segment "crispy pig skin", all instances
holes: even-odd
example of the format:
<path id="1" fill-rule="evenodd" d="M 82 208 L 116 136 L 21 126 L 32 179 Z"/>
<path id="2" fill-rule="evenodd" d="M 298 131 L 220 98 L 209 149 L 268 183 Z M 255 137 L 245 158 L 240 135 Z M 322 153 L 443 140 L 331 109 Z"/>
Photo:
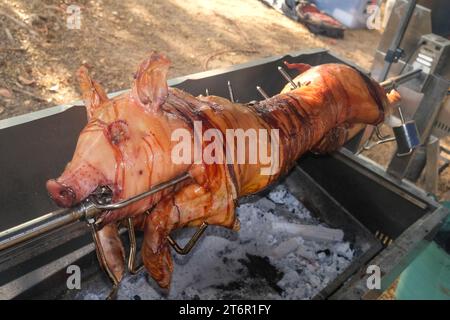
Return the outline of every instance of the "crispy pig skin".
<path id="1" fill-rule="evenodd" d="M 104 227 L 100 232 L 108 263 L 120 279 L 123 273 L 122 260 L 123 249 L 114 223 L 132 216 L 137 229 L 144 230 L 142 255 L 145 267 L 162 288 L 169 288 L 173 265 L 167 237 L 176 228 L 199 226 L 204 222 L 238 230 L 239 222 L 235 215 L 235 205 L 238 198 L 260 191 L 288 172 L 299 157 L 308 151 L 327 153 L 337 149 L 366 124 L 376 125 L 382 121 L 391 104 L 398 101 L 399 95 L 392 93 L 389 97 L 375 81 L 353 68 L 339 64 L 327 64 L 314 67 L 302 64 L 285 64 L 300 73 L 294 80 L 300 86 L 292 91 L 289 83 L 281 93 L 263 101 L 244 105 L 216 96 L 196 97 L 175 88 L 168 88 L 166 82 L 169 60 L 160 53 L 151 53 L 138 69 L 131 91 L 109 100 L 100 85 L 90 79 L 86 69 L 81 68 L 78 74 L 87 109 L 89 121 L 81 133 L 73 158 L 59 178 L 48 181 L 47 187 L 51 197 L 61 206 L 68 206 L 82 201 L 99 186 L 108 185 L 113 192 L 113 203 L 146 191 L 152 186 L 169 180 L 188 171 L 192 178 L 119 210 L 102 213 L 97 223 Z M 186 129 L 195 138 L 194 124 L 197 120 L 202 123 L 202 133 L 209 129 L 217 129 L 226 137 L 226 129 L 255 129 L 278 130 L 280 140 L 266 139 L 265 146 L 269 151 L 277 142 L 279 149 L 278 166 L 271 168 L 270 174 L 261 174 L 261 169 L 268 166 L 258 158 L 256 163 L 190 163 L 174 163 L 170 153 L 179 141 L 171 141 L 171 134 L 178 129 Z M 237 151 L 238 145 L 226 139 L 225 146 Z M 198 147 L 203 151 L 207 144 L 204 140 Z M 247 143 L 245 153 L 247 160 L 250 155 Z"/>

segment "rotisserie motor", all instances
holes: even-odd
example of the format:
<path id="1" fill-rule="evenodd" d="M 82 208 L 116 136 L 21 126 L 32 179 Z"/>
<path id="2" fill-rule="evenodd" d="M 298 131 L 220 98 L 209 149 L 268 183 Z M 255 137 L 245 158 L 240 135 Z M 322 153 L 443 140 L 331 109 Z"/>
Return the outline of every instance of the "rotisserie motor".
<path id="1" fill-rule="evenodd" d="M 166 81 L 170 61 L 161 54 L 153 53 L 139 66 L 131 91 L 109 100 L 100 85 L 92 80 L 83 66 L 78 74 L 88 115 L 88 124 L 81 132 L 73 158 L 59 178 L 47 182 L 48 193 L 59 206 L 70 207 L 85 199 L 99 187 L 106 186 L 112 191 L 112 202 L 120 201 L 146 191 L 153 186 L 188 172 L 191 178 L 122 209 L 102 213 L 97 220 L 99 242 L 111 275 L 119 282 L 125 271 L 124 250 L 119 236 L 118 225 L 125 218 L 132 217 L 136 228 L 144 231 L 144 240 L 141 252 L 145 267 L 161 287 L 169 287 L 173 265 L 167 237 L 174 229 L 200 225 L 204 222 L 238 230 L 239 224 L 234 212 L 238 198 L 260 191 L 288 172 L 298 158 L 307 151 L 326 153 L 337 149 L 364 124 L 377 124 L 382 122 L 391 105 L 400 97 L 394 92 L 386 96 L 382 87 L 373 80 L 353 68 L 338 64 L 327 64 L 314 67 L 301 64 L 286 64 L 290 68 L 296 68 L 301 74 L 293 80 L 298 86 L 293 89 L 289 83 L 280 94 L 259 102 L 239 104 L 217 96 L 194 96 L 174 88 L 168 88 Z M 234 137 L 227 139 L 230 128 L 236 132 L 270 132 L 271 134 L 258 136 L 258 148 L 252 150 L 251 136 L 246 136 L 251 143 L 239 144 Z M 235 161 L 225 161 L 223 155 L 229 155 L 231 149 Z M 180 150 L 182 140 L 193 148 Z M 269 162 L 261 154 L 270 155 L 273 161 Z M 205 154 L 211 155 L 213 160 L 204 158 Z M 239 153 L 243 161 L 237 161 Z M 201 130 L 195 130 L 201 123 Z"/>

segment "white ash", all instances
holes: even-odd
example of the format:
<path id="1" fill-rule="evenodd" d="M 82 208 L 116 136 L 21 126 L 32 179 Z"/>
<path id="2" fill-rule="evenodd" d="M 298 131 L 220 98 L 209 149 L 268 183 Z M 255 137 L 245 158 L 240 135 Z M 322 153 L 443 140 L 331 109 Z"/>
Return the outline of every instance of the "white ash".
<path id="1" fill-rule="evenodd" d="M 272 228 L 273 224 L 289 226 L 293 223 L 328 227 L 320 222 L 282 185 L 278 185 L 267 197 L 251 203 L 243 204 L 236 209 L 241 223 L 241 229 L 238 233 L 219 227 L 210 227 L 191 253 L 185 257 L 174 254 L 174 271 L 169 292 L 159 289 L 152 279 L 144 272 L 134 276 L 129 275 L 124 278 L 118 292 L 118 299 L 311 299 L 349 265 L 354 257 L 354 252 L 350 243 L 343 241 L 314 241 L 286 232 L 275 232 Z M 104 298 L 108 290 L 104 285 L 94 281 L 82 284 L 82 289 L 75 298 L 82 299 L 93 299 Z M 180 230 L 175 236 L 179 242 L 184 244 L 192 234 L 192 230 Z"/>

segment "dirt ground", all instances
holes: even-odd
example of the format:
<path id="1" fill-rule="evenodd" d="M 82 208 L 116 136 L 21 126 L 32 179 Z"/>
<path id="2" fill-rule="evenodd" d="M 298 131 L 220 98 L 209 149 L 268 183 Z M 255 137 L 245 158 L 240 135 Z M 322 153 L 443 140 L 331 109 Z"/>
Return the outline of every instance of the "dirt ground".
<path id="1" fill-rule="evenodd" d="M 0 119 L 9 117 L 68 102 L 80 98 L 76 80 L 74 76 L 76 70 L 82 63 L 91 68 L 95 79 L 105 86 L 110 92 L 130 87 L 133 72 L 151 49 L 166 53 L 172 61 L 169 77 L 174 77 L 210 69 L 241 63 L 258 58 L 313 48 L 327 48 L 369 70 L 380 35 L 379 31 L 359 30 L 347 30 L 343 40 L 336 40 L 311 34 L 306 28 L 256 0 L 207 0 L 187 1 L 165 0 L 100 1 L 3 0 L 0 7 Z M 81 26 L 80 30 L 68 29 L 66 8 L 71 2 L 81 7 Z"/>

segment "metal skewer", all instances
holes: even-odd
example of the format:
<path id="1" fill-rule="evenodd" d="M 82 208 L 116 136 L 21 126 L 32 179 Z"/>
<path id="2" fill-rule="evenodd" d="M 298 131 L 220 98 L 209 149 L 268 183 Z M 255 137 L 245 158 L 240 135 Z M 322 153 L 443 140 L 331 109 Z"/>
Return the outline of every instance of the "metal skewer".
<path id="1" fill-rule="evenodd" d="M 230 81 L 227 82 L 227 83 L 230 99 L 230 101 L 234 103 L 235 102 L 233 90 L 232 86 Z"/>
<path id="2" fill-rule="evenodd" d="M 257 91 L 265 98 L 263 99 L 268 99 L 270 98 L 268 94 L 259 86 L 256 86 Z"/>
<path id="3" fill-rule="evenodd" d="M 0 251 L 4 250 L 21 243 L 80 220 L 91 220 L 97 216 L 100 212 L 120 209 L 151 195 L 176 184 L 191 177 L 186 172 L 185 174 L 152 187 L 148 191 L 130 198 L 116 203 L 108 204 L 101 204 L 93 195 L 78 205 L 71 208 L 58 210 L 29 221 L 4 231 L 0 232 Z"/>
<path id="4" fill-rule="evenodd" d="M 278 70 L 281 74 L 291 85 L 292 89 L 298 88 L 298 87 L 293 80 L 285 70 L 280 66 L 279 65 Z"/>

